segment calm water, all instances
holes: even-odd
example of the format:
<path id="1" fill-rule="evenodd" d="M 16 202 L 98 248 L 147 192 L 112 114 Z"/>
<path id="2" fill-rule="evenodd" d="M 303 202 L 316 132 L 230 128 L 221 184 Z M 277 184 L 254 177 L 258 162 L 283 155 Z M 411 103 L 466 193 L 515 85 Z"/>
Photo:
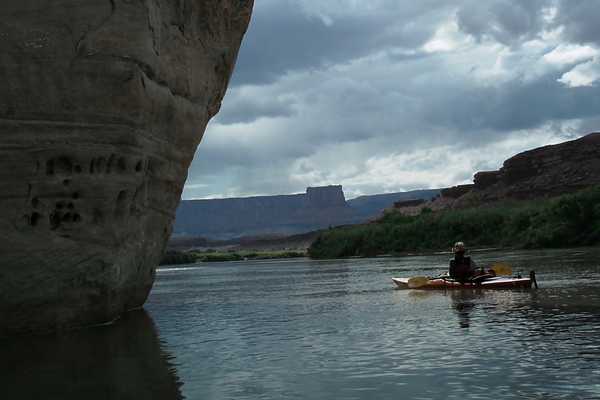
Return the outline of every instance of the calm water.
<path id="1" fill-rule="evenodd" d="M 458 399 L 463 398 L 600 399 L 600 249 L 474 254 L 474 258 L 484 265 L 499 260 L 508 261 L 517 271 L 537 270 L 539 291 L 431 292 L 394 290 L 390 277 L 434 274 L 444 269 L 448 256 L 436 256 L 315 262 L 306 260 L 216 264 L 161 269 L 145 312 L 132 314 L 114 326 L 73 333 L 63 337 L 40 338 L 0 344 L 4 353 L 0 374 L 2 399 L 319 399 Z"/>

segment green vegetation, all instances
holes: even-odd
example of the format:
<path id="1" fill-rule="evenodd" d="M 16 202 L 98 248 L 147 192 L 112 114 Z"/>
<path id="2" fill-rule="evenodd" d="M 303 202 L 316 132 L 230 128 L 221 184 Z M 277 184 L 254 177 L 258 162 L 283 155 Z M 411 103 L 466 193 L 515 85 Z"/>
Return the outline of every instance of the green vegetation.
<path id="1" fill-rule="evenodd" d="M 527 202 L 510 202 L 459 210 L 449 210 L 434 212 L 426 208 L 419 216 L 406 216 L 396 212 L 387 213 L 383 218 L 374 223 L 330 229 L 320 234 L 308 250 L 310 258 L 338 258 L 356 256 L 368 257 L 383 254 L 400 254 L 406 252 L 448 249 L 458 240 L 465 241 L 471 247 L 492 246 L 530 248 L 549 248 L 593 245 L 600 243 L 600 187 L 595 187 L 572 194 L 550 199 Z"/>
<path id="2" fill-rule="evenodd" d="M 169 265 L 188 264 L 195 263 L 197 258 L 193 254 L 182 252 L 171 251 L 167 251 L 163 256 L 162 260 L 160 261 L 160 265 Z"/>
<path id="3" fill-rule="evenodd" d="M 166 265 L 189 264 L 200 262 L 223 262 L 232 261 L 255 260 L 280 259 L 306 257 L 306 253 L 295 251 L 230 251 L 220 252 L 210 249 L 203 251 L 192 251 L 186 252 L 172 251 L 168 251 L 161 260 L 160 265 Z"/>

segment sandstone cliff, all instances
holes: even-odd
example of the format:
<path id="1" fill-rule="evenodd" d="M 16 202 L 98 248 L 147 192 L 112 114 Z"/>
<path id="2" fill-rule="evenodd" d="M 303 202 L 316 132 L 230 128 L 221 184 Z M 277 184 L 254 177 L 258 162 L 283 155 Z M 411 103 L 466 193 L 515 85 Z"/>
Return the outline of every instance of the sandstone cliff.
<path id="1" fill-rule="evenodd" d="M 551 197 L 574 192 L 595 185 L 600 185 L 600 133 L 592 133 L 578 139 L 554 145 L 545 146 L 520 153 L 506 160 L 498 171 L 485 171 L 474 174 L 474 184 L 456 186 L 441 190 L 441 195 L 429 203 L 416 207 L 399 207 L 398 211 L 407 214 L 417 214 L 425 207 L 435 210 L 471 207 L 506 200 L 528 200 Z"/>
<path id="2" fill-rule="evenodd" d="M 168 238 L 189 165 L 209 119 L 219 110 L 254 1 L 226 0 L 183 1 L 179 0 L 78 0 L 30 1 L 4 0 L 0 8 L 0 183 L 0 336 L 26 331 L 50 330 L 108 321 L 143 304 L 154 281 L 155 268 Z"/>
<path id="3" fill-rule="evenodd" d="M 518 154 L 505 161 L 501 169 L 497 171 L 478 172 L 474 176 L 474 185 L 469 192 L 458 199 L 456 206 L 466 206 L 476 203 L 489 202 L 507 199 L 525 200 L 543 197 L 551 197 L 572 192 L 595 185 L 600 184 L 600 133 L 592 133 L 578 139 L 558 144 L 541 147 Z"/>

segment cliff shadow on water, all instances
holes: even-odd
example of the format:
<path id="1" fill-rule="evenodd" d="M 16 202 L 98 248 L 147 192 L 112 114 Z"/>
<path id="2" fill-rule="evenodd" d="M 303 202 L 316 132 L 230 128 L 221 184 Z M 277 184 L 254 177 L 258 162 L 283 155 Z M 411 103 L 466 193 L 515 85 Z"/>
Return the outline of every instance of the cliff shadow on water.
<path id="1" fill-rule="evenodd" d="M 180 389 L 181 385 L 170 355 L 162 348 L 152 318 L 144 311 L 136 311 L 125 315 L 118 323 L 102 327 L 77 331 L 66 334 L 0 340 L 0 392 L 5 399 L 59 399 L 63 400 L 78 399 L 150 399 L 175 400 L 183 398 Z"/>

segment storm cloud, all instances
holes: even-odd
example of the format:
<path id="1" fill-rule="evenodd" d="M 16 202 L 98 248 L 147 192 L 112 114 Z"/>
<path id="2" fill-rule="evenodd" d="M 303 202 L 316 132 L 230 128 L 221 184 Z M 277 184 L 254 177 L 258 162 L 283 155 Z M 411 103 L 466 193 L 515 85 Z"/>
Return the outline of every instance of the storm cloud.
<path id="1" fill-rule="evenodd" d="M 253 20 L 240 53 L 236 69 L 220 113 L 211 122 L 193 162 L 183 198 L 201 198 L 301 192 L 309 185 L 342 184 L 348 196 L 454 185 L 470 181 L 474 171 L 499 167 L 504 159 L 526 149 L 577 137 L 596 129 L 600 116 L 600 35 L 593 3 L 552 0 L 424 1 L 373 0 L 365 3 L 352 0 L 257 0 Z"/>

